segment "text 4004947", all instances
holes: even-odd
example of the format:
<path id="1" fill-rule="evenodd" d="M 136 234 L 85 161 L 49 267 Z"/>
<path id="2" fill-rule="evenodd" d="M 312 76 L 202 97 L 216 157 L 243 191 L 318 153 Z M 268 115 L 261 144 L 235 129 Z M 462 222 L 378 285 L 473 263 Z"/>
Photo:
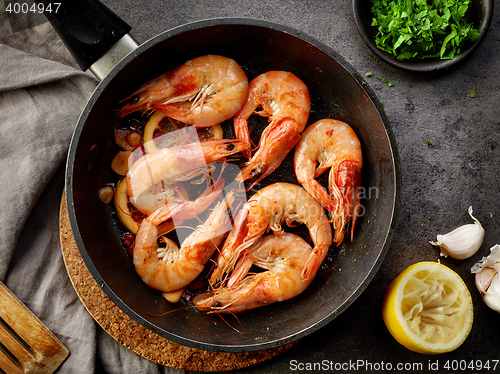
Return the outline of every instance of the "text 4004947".
<path id="1" fill-rule="evenodd" d="M 38 3 L 32 3 L 24 2 L 20 3 L 16 2 L 10 2 L 6 4 L 5 12 L 12 14 L 42 13 L 57 13 L 62 3 L 50 3 L 46 4 Z"/>

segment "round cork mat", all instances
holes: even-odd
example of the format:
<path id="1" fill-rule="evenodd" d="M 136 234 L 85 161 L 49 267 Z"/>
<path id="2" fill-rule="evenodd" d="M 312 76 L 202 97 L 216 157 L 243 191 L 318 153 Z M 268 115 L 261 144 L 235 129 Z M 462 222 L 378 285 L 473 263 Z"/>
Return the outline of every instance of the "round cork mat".
<path id="1" fill-rule="evenodd" d="M 59 229 L 63 258 L 70 279 L 79 297 L 96 322 L 110 335 L 121 344 L 139 355 L 159 364 L 183 370 L 212 372 L 234 370 L 250 366 L 273 358 L 287 350 L 297 343 L 290 343 L 284 346 L 255 352 L 246 352 L 238 353 L 206 351 L 185 346 L 162 337 L 142 326 L 132 319 L 113 303 L 95 281 L 85 264 L 79 252 L 70 227 L 65 197 L 64 193 L 60 206 Z"/>

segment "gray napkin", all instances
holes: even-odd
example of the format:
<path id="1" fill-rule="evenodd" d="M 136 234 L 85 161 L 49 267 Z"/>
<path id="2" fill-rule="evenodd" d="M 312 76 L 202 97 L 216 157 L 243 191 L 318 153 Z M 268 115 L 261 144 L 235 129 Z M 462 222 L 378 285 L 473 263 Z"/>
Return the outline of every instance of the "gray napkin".
<path id="1" fill-rule="evenodd" d="M 179 373 L 183 371 L 156 365 L 120 345 L 96 324 L 79 299 L 71 284 L 64 265 L 59 241 L 58 224 L 59 206 L 64 185 L 64 163 L 71 136 L 80 113 L 98 82 L 92 75 L 80 71 L 49 23 L 40 22 L 40 18 L 17 20 L 0 11 L 0 200 L 2 204 L 0 218 L 0 278 L 47 326 L 70 351 L 70 355 L 59 369 L 58 373 Z"/>
<path id="2" fill-rule="evenodd" d="M 31 29 L 12 32 L 7 13 L 0 13 L 0 33 L 1 37 L 0 52 L 0 168 L 2 177 L 0 183 L 0 200 L 2 204 L 0 217 L 0 279 L 4 279 L 18 238 L 26 220 L 38 197 L 65 157 L 71 136 L 81 110 L 97 83 L 95 78 L 64 63 L 70 56 L 48 23 Z M 63 59 L 62 63 L 50 58 Z"/>

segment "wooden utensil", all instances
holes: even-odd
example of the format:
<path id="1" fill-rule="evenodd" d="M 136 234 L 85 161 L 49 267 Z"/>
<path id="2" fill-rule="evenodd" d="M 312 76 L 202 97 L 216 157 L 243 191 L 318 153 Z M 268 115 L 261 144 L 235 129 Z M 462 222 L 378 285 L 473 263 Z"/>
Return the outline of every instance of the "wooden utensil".
<path id="1" fill-rule="evenodd" d="M 0 281 L 0 369 L 8 374 L 27 373 L 53 373 L 68 356 L 69 351 L 41 321 Z"/>

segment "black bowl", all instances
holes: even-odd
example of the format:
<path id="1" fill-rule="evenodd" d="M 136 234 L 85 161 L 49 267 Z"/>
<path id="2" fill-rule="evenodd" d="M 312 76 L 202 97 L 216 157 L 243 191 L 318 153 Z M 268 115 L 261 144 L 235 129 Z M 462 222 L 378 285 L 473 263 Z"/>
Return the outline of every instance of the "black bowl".
<path id="1" fill-rule="evenodd" d="M 477 39 L 458 54 L 452 59 L 445 60 L 437 58 L 399 60 L 394 56 L 376 47 L 375 36 L 377 32 L 377 28 L 371 25 L 373 16 L 371 10 L 371 1 L 367 0 L 353 0 L 353 11 L 356 24 L 363 39 L 371 51 L 378 57 L 388 64 L 407 71 L 418 72 L 426 72 L 435 71 L 451 67 L 465 58 L 477 47 L 484 37 L 490 25 L 493 13 L 494 0 L 472 0 L 470 11 L 470 16 L 475 28 L 479 30 L 479 35 Z"/>

